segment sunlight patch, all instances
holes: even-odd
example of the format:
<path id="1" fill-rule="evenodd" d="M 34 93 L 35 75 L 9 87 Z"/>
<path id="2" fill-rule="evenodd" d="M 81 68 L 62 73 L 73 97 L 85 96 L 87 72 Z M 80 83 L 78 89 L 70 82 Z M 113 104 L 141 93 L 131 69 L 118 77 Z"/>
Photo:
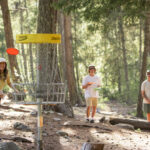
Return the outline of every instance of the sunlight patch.
<path id="1" fill-rule="evenodd" d="M 14 131 L 10 130 L 6 130 L 2 131 L 2 134 L 7 135 L 14 135 L 16 133 Z"/>

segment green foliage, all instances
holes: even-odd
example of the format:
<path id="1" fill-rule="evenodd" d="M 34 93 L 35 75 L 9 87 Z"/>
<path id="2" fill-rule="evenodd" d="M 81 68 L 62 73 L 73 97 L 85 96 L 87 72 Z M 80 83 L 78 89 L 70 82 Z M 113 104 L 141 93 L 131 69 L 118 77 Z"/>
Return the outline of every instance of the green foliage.
<path id="1" fill-rule="evenodd" d="M 5 86 L 3 90 L 4 93 L 8 93 L 10 89 L 9 86 Z"/>
<path id="2" fill-rule="evenodd" d="M 141 129 L 139 128 L 135 130 L 138 132 L 141 133 Z"/>
<path id="3" fill-rule="evenodd" d="M 129 82 L 130 90 L 128 91 L 131 97 L 130 102 L 136 103 L 139 86 L 140 68 L 140 64 L 141 60 L 139 52 L 140 46 L 140 36 L 142 40 L 142 51 L 143 49 L 143 35 L 144 34 L 140 35 L 140 23 L 141 21 L 141 29 L 143 28 L 143 24 L 146 11 L 149 10 L 150 5 L 148 5 L 149 1 L 141 0 L 143 1 L 127 0 L 80 0 L 60 0 L 52 5 L 58 9 L 72 15 L 72 29 L 74 57 L 74 65 L 78 67 L 79 70 L 75 69 L 76 77 L 79 76 L 79 82 L 81 87 L 82 80 L 84 76 L 88 74 L 87 69 L 89 64 L 95 64 L 97 69 L 97 73 L 100 77 L 102 81 L 102 87 L 100 91 L 101 99 L 104 100 L 118 100 L 122 102 L 126 102 L 126 82 L 125 77 L 123 57 L 121 36 L 119 28 L 119 21 L 121 20 L 123 25 L 123 29 L 125 34 L 125 43 L 127 59 Z M 21 0 L 20 3 L 16 0 L 11 0 L 13 1 L 9 1 L 9 6 L 11 13 L 11 18 L 13 31 L 14 35 L 14 40 L 16 35 L 21 33 L 20 12 L 22 11 L 23 17 L 23 33 L 36 33 L 37 11 L 37 5 L 36 0 L 30 1 L 26 1 L 27 3 L 25 6 L 25 1 Z M 22 55 L 22 49 L 20 45 L 15 45 L 20 51 L 19 57 L 17 57 L 21 71 L 22 77 L 24 80 L 26 79 L 25 74 L 23 67 L 24 63 Z M 0 32 L 0 51 L 5 53 L 6 45 L 5 47 L 4 37 L 3 24 L 1 19 L 0 24 L 0 30 L 3 32 Z M 28 64 L 28 74 L 30 77 L 31 73 L 29 60 L 30 61 L 28 46 L 25 46 L 25 54 L 27 58 Z M 36 54 L 36 47 L 32 47 L 34 62 L 35 64 Z M 148 59 L 148 68 L 150 65 L 150 63 Z M 34 70 L 36 71 L 36 66 L 34 66 Z M 19 8 L 26 8 L 21 10 Z"/>
<path id="4" fill-rule="evenodd" d="M 126 88 L 125 83 L 126 85 L 123 57 L 121 35 L 118 26 L 120 19 L 122 20 L 124 33 L 125 33 L 125 43 L 127 59 L 128 71 L 130 91 L 127 91 L 131 96 L 127 103 L 136 103 L 139 87 L 140 67 L 140 63 L 141 59 L 139 56 L 139 42 L 140 36 L 143 41 L 143 35 L 139 35 L 140 23 L 140 19 L 143 20 L 147 9 L 146 2 L 136 1 L 125 1 L 127 0 L 119 1 L 108 0 L 96 1 L 88 1 L 84 0 L 74 4 L 73 2 L 65 4 L 65 1 L 61 1 L 61 5 L 58 4 L 60 9 L 61 7 L 65 11 L 71 12 L 71 7 L 72 9 L 74 5 L 73 13 L 76 8 L 77 17 L 76 20 L 77 24 L 77 28 L 76 35 L 77 33 L 76 42 L 76 51 L 78 51 L 78 56 L 74 57 L 75 59 L 75 64 L 79 63 L 84 68 L 87 68 L 88 64 L 92 63 L 96 65 L 98 69 L 97 70 L 103 82 L 101 94 L 103 98 L 107 98 L 110 100 L 119 100 L 125 103 L 127 98 Z M 82 82 L 82 77 L 87 74 L 86 69 L 84 69 L 84 74 L 81 66 L 82 71 L 79 76 L 80 76 Z M 81 18 L 87 21 L 81 21 L 80 17 Z M 143 27 L 143 24 L 140 25 Z M 73 32 L 74 35 L 74 29 Z"/>

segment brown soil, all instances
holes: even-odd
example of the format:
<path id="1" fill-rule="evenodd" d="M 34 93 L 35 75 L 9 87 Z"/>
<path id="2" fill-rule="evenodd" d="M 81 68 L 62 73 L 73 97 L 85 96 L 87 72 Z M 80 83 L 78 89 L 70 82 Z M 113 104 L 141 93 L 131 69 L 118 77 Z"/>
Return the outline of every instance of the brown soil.
<path id="1" fill-rule="evenodd" d="M 48 113 L 43 113 L 44 118 L 43 137 L 43 146 L 44 150 L 80 150 L 84 142 L 99 143 L 105 143 L 104 150 L 150 150 L 150 133 L 145 131 L 135 130 L 136 131 L 131 131 L 119 128 L 106 123 L 99 123 L 99 119 L 104 116 L 106 117 L 115 116 L 132 117 L 129 115 L 135 108 L 135 106 L 124 106 L 114 101 L 107 103 L 109 102 L 103 104 L 103 109 L 101 112 L 96 114 L 96 122 L 93 124 L 89 123 L 85 123 L 85 109 L 87 108 L 81 107 L 74 107 L 75 118 L 69 118 L 61 114 L 53 112 L 52 111 Z M 0 120 L 0 138 L 4 141 L 11 141 L 4 138 L 16 137 L 14 136 L 26 138 L 32 142 L 32 143 L 19 142 L 15 142 L 18 146 L 24 150 L 36 150 L 36 142 L 35 138 L 37 137 L 37 118 L 30 115 L 30 112 L 36 110 L 36 106 L 32 106 L 11 104 L 7 101 L 3 101 L 2 106 L 10 106 L 8 107 L 0 107 L 0 116 L 2 117 Z M 12 129 L 15 122 L 21 122 L 27 125 L 31 128 L 31 132 L 26 132 Z M 69 135 L 61 136 L 56 132 L 60 130 L 65 132 Z M 58 118 L 62 120 L 59 121 L 54 121 L 54 118 Z"/>

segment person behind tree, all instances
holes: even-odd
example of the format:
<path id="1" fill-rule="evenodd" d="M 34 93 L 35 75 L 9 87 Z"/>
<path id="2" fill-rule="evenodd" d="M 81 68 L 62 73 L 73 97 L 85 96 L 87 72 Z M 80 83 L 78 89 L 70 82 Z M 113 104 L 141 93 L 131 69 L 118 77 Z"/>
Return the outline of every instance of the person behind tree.
<path id="1" fill-rule="evenodd" d="M 150 121 L 150 70 L 147 70 L 146 76 L 147 74 L 147 80 L 144 81 L 141 86 L 141 92 L 143 99 L 143 105 L 144 111 L 147 115 L 147 119 L 149 123 Z"/>
<path id="2" fill-rule="evenodd" d="M 9 85 L 9 87 L 10 87 L 16 91 L 17 92 L 18 92 L 11 83 L 10 80 L 9 74 L 8 73 L 6 59 L 2 58 L 0 58 L 0 103 L 1 105 L 1 100 L 4 96 L 3 92 L 3 88 L 7 85 Z"/>
<path id="3" fill-rule="evenodd" d="M 85 76 L 82 82 L 82 88 L 85 89 L 85 95 L 86 103 L 87 107 L 86 112 L 87 119 L 85 120 L 88 122 L 94 123 L 94 118 L 96 110 L 99 94 L 97 90 L 95 89 L 100 86 L 100 80 L 98 76 L 96 74 L 95 76 L 96 70 L 96 69 L 94 65 L 90 65 L 88 69 L 89 73 L 89 75 Z M 89 119 L 90 115 L 90 110 L 92 107 L 92 113 L 91 118 L 92 116 L 91 120 Z"/>

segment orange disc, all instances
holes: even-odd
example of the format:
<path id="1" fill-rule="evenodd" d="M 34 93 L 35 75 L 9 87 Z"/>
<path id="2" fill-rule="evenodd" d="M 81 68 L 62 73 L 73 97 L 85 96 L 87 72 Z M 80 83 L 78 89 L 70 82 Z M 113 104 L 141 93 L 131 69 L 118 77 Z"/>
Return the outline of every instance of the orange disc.
<path id="1" fill-rule="evenodd" d="M 14 48 L 9 48 L 5 51 L 10 55 L 17 55 L 19 52 L 20 51 Z"/>

